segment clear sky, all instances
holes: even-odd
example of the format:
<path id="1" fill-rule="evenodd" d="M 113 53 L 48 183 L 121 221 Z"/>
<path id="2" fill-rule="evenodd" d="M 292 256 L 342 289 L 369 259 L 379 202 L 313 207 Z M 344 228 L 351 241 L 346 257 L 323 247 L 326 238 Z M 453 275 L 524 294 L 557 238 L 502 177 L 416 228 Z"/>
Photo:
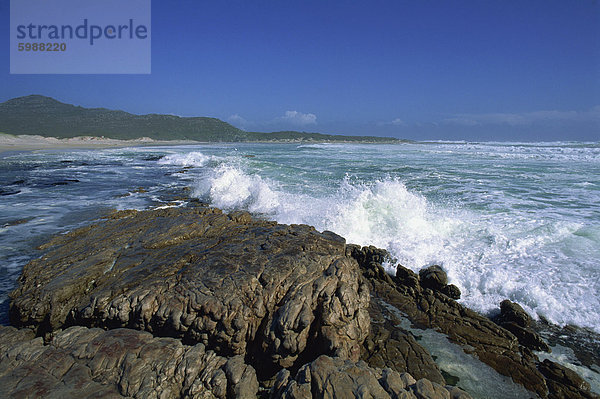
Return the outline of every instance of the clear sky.
<path id="1" fill-rule="evenodd" d="M 414 139 L 473 140 L 600 140 L 600 2 L 591 0 L 493 1 L 322 1 L 221 1 L 187 0 L 152 2 L 152 73 L 148 75 L 9 75 L 9 0 L 0 0 L 0 101 L 29 94 L 43 94 L 74 105 L 120 109 L 134 113 L 168 113 L 186 116 L 214 116 L 250 131 L 296 130 L 359 135 L 384 135 Z"/>

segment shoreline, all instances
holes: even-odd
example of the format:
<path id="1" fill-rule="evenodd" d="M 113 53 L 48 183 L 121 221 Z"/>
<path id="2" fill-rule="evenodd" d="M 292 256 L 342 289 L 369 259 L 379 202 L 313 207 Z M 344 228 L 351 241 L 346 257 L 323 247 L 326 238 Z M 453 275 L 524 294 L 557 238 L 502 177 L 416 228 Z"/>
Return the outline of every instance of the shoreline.
<path id="1" fill-rule="evenodd" d="M 353 339 L 354 344 L 359 345 L 364 352 L 363 360 L 369 360 L 369 366 L 383 368 L 390 367 L 399 372 L 405 370 L 401 362 L 394 360 L 396 349 L 412 348 L 423 356 L 431 357 L 431 361 L 428 359 L 426 364 L 407 371 L 417 378 L 429 378 L 429 380 L 444 385 L 446 382 L 453 386 L 459 382 L 467 384 L 467 381 L 473 382 L 471 387 L 465 385 L 467 391 L 477 392 L 476 381 L 486 381 L 486 384 L 497 386 L 496 391 L 502 390 L 497 384 L 502 384 L 502 378 L 490 370 L 488 365 L 470 362 L 471 371 L 459 370 L 457 367 L 463 364 L 461 358 L 468 358 L 469 353 L 463 354 L 460 345 L 451 347 L 445 344 L 449 339 L 478 349 L 476 355 L 488 360 L 489 363 L 497 364 L 493 358 L 502 355 L 503 353 L 512 353 L 507 361 L 516 362 L 515 365 L 521 364 L 519 358 L 529 365 L 522 371 L 533 374 L 521 381 L 539 392 L 544 392 L 543 381 L 550 381 L 545 377 L 542 379 L 535 370 L 541 371 L 538 367 L 542 367 L 542 362 L 547 358 L 551 362 L 560 364 L 562 361 L 567 361 L 569 365 L 562 365 L 570 368 L 570 365 L 584 365 L 586 368 L 580 368 L 575 371 L 585 378 L 585 373 L 591 370 L 595 373 L 591 376 L 594 382 L 591 384 L 595 392 L 600 392 L 600 384 L 598 384 L 600 374 L 596 370 L 600 371 L 596 349 L 592 346 L 578 356 L 576 347 L 586 343 L 586 334 L 581 331 L 574 331 L 570 327 L 558 328 L 557 326 L 550 326 L 552 331 L 539 331 L 539 323 L 533 323 L 531 326 L 529 321 L 525 323 L 525 331 L 522 326 L 510 324 L 513 322 L 509 320 L 493 320 L 494 315 L 489 313 L 479 313 L 484 319 L 476 315 L 467 308 L 460 307 L 452 301 L 458 294 L 456 287 L 429 285 L 425 287 L 423 276 L 401 268 L 400 278 L 397 269 L 395 274 L 387 266 L 382 270 L 381 262 L 387 258 L 384 251 L 374 247 L 359 247 L 347 243 L 345 250 L 342 247 L 335 249 L 332 255 L 345 259 L 345 262 L 358 262 L 360 268 L 350 267 L 353 272 L 363 274 L 371 287 L 369 289 L 375 295 L 370 301 L 371 305 L 368 309 L 370 314 L 370 327 L 373 331 L 361 346 L 360 339 Z M 114 307 L 105 307 L 83 302 L 74 307 L 75 313 L 67 315 L 64 322 L 58 313 L 59 319 L 52 318 L 50 321 L 58 324 L 46 324 L 43 320 L 38 324 L 29 326 L 46 335 L 44 332 L 49 327 L 54 330 L 60 339 L 69 337 L 67 333 L 59 332 L 61 325 L 65 328 L 75 321 L 72 316 L 75 316 L 79 326 L 77 332 L 87 336 L 96 334 L 96 330 L 89 330 L 87 327 L 90 322 L 97 327 L 113 329 L 116 326 L 125 326 L 129 330 L 126 333 L 141 337 L 141 331 L 151 332 L 160 342 L 161 337 L 172 337 L 173 335 L 179 335 L 181 344 L 190 345 L 198 342 L 206 346 L 207 349 L 215 351 L 233 364 L 232 351 L 242 350 L 239 345 L 246 347 L 244 357 L 249 368 L 259 365 L 258 370 L 262 369 L 263 361 L 257 361 L 257 357 L 262 359 L 262 355 L 286 356 L 290 355 L 285 353 L 265 351 L 263 345 L 272 345 L 268 335 L 259 339 L 253 335 L 250 340 L 238 341 L 234 335 L 226 346 L 224 342 L 214 341 L 224 333 L 230 333 L 228 328 L 224 330 L 218 329 L 214 333 L 209 333 L 194 324 L 188 325 L 192 318 L 204 320 L 202 308 L 191 311 L 185 306 L 185 317 L 177 316 L 179 311 L 178 296 L 172 297 L 168 288 L 173 284 L 190 284 L 189 289 L 194 292 L 195 282 L 188 279 L 177 279 L 168 283 L 163 294 L 157 300 L 171 304 L 172 299 L 177 301 L 168 312 L 176 316 L 174 320 L 157 310 L 152 310 L 141 324 L 138 321 L 139 309 L 127 310 L 127 306 L 132 307 L 139 298 L 136 292 L 130 292 L 126 296 L 128 299 L 122 305 L 116 302 Z M 194 251 L 185 255 L 186 248 L 196 248 L 198 245 L 208 245 L 213 237 L 195 237 L 201 230 L 194 225 L 202 219 L 194 215 L 188 219 L 174 210 L 173 213 L 167 212 L 167 205 L 180 205 L 183 213 L 183 208 L 197 208 L 200 205 L 209 206 L 190 196 L 190 189 L 187 177 L 182 182 L 186 186 L 176 185 L 172 190 L 161 191 L 157 200 L 153 200 L 152 204 L 164 204 L 157 207 L 150 205 L 145 211 L 137 211 L 140 212 L 152 211 L 157 212 L 155 216 L 163 219 L 165 223 L 172 224 L 173 231 L 165 231 L 157 237 L 151 228 L 152 234 L 140 234 L 137 230 L 132 232 L 132 240 L 125 239 L 112 245 L 109 243 L 101 246 L 102 255 L 97 258 L 101 261 L 105 260 L 113 262 L 98 264 L 97 267 L 107 271 L 104 274 L 98 273 L 97 278 L 93 278 L 91 284 L 89 281 L 78 282 L 81 293 L 84 295 L 80 297 L 82 301 L 88 295 L 87 290 L 101 290 L 94 295 L 101 294 L 110 288 L 109 286 L 123 287 L 123 281 L 127 281 L 128 279 L 117 279 L 110 276 L 116 270 L 127 269 L 132 265 L 134 268 L 138 261 L 147 262 L 145 259 L 158 259 L 162 251 L 167 251 L 174 256 L 174 264 L 184 266 L 183 271 L 188 267 L 202 267 L 197 259 L 198 252 Z M 245 242 L 250 239 L 257 241 L 252 245 L 245 244 L 238 249 L 231 249 L 230 246 L 227 251 L 213 253 L 212 259 L 221 259 L 228 267 L 237 267 L 242 264 L 251 264 L 256 262 L 244 262 L 230 259 L 230 255 L 240 255 L 242 260 L 247 255 L 247 251 L 255 248 L 261 248 L 257 254 L 251 256 L 261 256 L 273 250 L 273 245 L 278 245 L 281 235 L 278 233 L 289 229 L 289 233 L 305 234 L 305 232 L 291 225 L 280 225 L 260 213 L 252 214 L 249 216 L 256 221 L 252 222 L 244 211 L 234 211 L 229 208 L 230 215 L 225 219 L 218 217 L 223 223 L 223 230 L 219 229 L 217 236 L 221 236 L 227 230 L 226 227 L 241 231 L 238 237 Z M 41 182 L 47 185 L 69 185 L 68 192 L 79 193 L 86 188 L 84 185 L 95 182 L 93 179 L 81 179 L 81 181 L 69 180 L 80 177 L 70 171 L 79 165 L 79 161 L 62 158 L 64 155 L 62 151 L 47 150 L 29 154 L 27 151 L 21 158 L 27 160 L 29 158 L 36 160 L 46 158 L 46 155 L 53 160 L 58 160 L 64 173 L 52 174 L 50 178 Z M 559 345 L 553 354 L 541 355 L 537 353 L 538 361 L 521 351 L 505 352 L 507 348 L 515 349 L 516 344 L 508 333 L 514 334 L 517 340 L 527 344 L 531 343 L 532 329 L 542 336 L 548 344 L 554 343 Z M 129 153 L 137 154 L 131 158 L 140 163 L 135 163 L 136 167 L 142 166 L 145 171 L 147 168 L 143 167 L 150 164 L 154 165 L 159 158 L 153 152 L 179 152 L 176 148 L 165 148 L 161 151 L 160 147 L 149 149 L 153 154 L 141 155 L 135 149 L 120 150 L 114 154 L 121 156 L 122 154 Z M 296 368 L 304 363 L 308 368 L 315 366 L 316 359 L 312 364 L 310 361 L 316 353 L 310 354 L 306 349 L 297 351 L 300 361 L 291 359 L 285 361 L 285 365 L 283 363 L 273 367 L 287 369 L 292 375 L 296 373 Z M 160 182 L 152 180 L 129 182 L 123 188 L 128 189 L 124 196 L 128 195 L 135 197 L 139 191 L 141 193 L 145 192 L 145 188 L 155 187 Z M 162 176 L 166 168 L 165 181 L 172 181 L 170 177 L 177 172 L 176 178 L 187 172 L 191 168 L 183 166 L 179 159 L 171 161 L 169 168 L 159 167 L 157 170 Z M 287 251 L 296 247 L 300 255 L 289 261 L 294 263 L 305 257 L 301 254 L 307 250 L 312 258 L 315 250 L 310 242 L 303 239 L 299 248 L 296 245 L 286 245 L 294 242 L 289 242 L 278 249 Z M 61 307 L 68 292 L 66 291 L 76 287 L 68 284 L 69 288 L 61 288 L 53 293 L 47 293 L 58 300 L 51 301 L 52 312 L 57 311 L 56 306 Z M 14 181 L 15 191 L 21 187 L 34 187 L 40 181 L 32 180 L 30 175 L 16 176 L 5 181 Z M 256 323 L 252 323 L 252 332 L 256 325 L 260 326 L 268 322 L 272 317 L 279 320 L 278 314 L 285 310 L 278 310 L 279 305 L 267 312 L 270 315 L 267 319 L 258 313 L 255 315 Z M 256 237 L 244 234 L 243 232 L 250 224 L 259 229 L 272 228 L 276 230 L 278 235 L 264 234 Z M 238 147 L 237 143 L 208 145 L 212 152 L 223 151 L 227 147 L 246 155 L 245 148 Z M 147 255 L 138 259 L 137 250 L 130 253 L 127 251 L 132 242 L 145 239 L 147 242 L 139 248 L 140 251 L 148 251 Z M 99 240 L 90 240 L 89 244 L 82 242 L 80 248 L 88 253 L 84 259 L 94 259 L 94 250 L 88 251 L 89 246 L 96 245 Z M 263 153 L 270 153 L 272 149 L 296 148 L 297 145 L 268 146 L 263 144 L 255 147 L 260 148 Z M 254 277 L 264 286 L 265 275 L 277 275 L 278 271 L 271 270 L 267 273 L 259 271 Z M 103 237 L 113 237 L 118 241 L 123 229 L 115 228 L 102 235 Z M 133 211 L 124 211 L 120 218 L 114 219 L 108 216 L 109 220 L 135 220 Z M 147 228 L 146 220 L 150 223 L 155 219 L 150 216 L 135 222 L 142 230 Z M 270 375 L 259 375 L 258 378 L 263 385 L 261 389 L 268 389 Z M 121 187 L 118 190 L 110 190 L 110 193 L 106 193 L 105 198 L 120 198 Z M 249 290 L 244 298 L 268 298 L 270 294 L 265 296 L 255 296 L 252 291 L 254 286 L 248 287 Z M 178 275 L 179 271 L 172 269 L 167 265 L 162 276 Z M 96 265 L 79 265 L 88 269 L 91 266 L 91 269 L 85 270 L 85 275 L 96 273 Z M 331 241 L 331 236 L 316 238 L 316 240 L 327 247 L 329 246 L 325 241 Z M 57 263 L 50 262 L 47 267 L 41 268 L 50 274 Z M 203 216 L 211 218 L 219 212 L 217 208 L 209 211 Z M 462 316 L 454 321 L 444 316 L 457 313 Z M 516 390 L 514 396 L 498 396 L 498 398 L 530 397 L 521 395 Z M 181 147 L 181 151 L 198 151 L 195 147 Z M 108 312 L 106 316 L 94 317 L 96 310 L 100 312 Z M 550 375 L 557 370 L 546 367 L 543 371 Z M 94 151 L 79 153 L 86 158 L 93 155 Z M 65 256 L 79 251 L 65 248 Z M 316 317 L 323 313 L 318 309 L 314 309 L 313 316 Z M 320 226 L 318 234 L 324 235 L 323 230 L 327 230 L 326 226 Z M 114 339 L 114 335 L 107 334 L 102 340 Z M 447 336 L 437 335 L 435 333 L 438 328 L 442 328 L 442 333 Z M 204 322 L 211 324 L 214 321 L 211 315 Z M 77 173 L 86 173 L 90 168 L 79 169 Z M 174 246 L 181 245 L 181 250 L 168 250 Z M 313 219 L 304 221 L 307 225 L 314 225 Z M 96 153 L 104 157 L 107 153 L 104 150 Z M 270 261 L 275 253 L 270 254 L 264 261 Z M 133 326 L 136 331 L 134 334 L 129 323 L 138 323 Z M 483 341 L 495 343 L 492 346 L 482 344 Z M 95 224 L 101 220 L 90 219 L 89 222 Z M 155 227 L 159 230 L 165 227 L 161 223 Z M 137 272 L 131 271 L 131 279 L 135 278 Z M 82 220 L 81 217 L 86 215 L 74 214 L 77 219 Z M 351 290 L 353 294 L 360 294 L 361 290 Z M 236 320 L 237 328 L 240 328 L 242 321 Z M 132 202 L 134 205 L 123 209 L 135 208 L 135 199 Z M 321 325 L 321 320 L 314 323 L 315 327 Z M 470 330 L 472 325 L 479 326 L 476 330 Z M 213 293 L 220 292 L 213 287 L 210 289 Z M 5 302 L 6 314 L 8 314 L 8 302 Z M 34 306 L 43 306 L 42 302 L 36 302 Z M 102 162 L 102 165 L 112 165 L 111 162 Z M 230 242 L 225 235 L 222 242 Z M 582 340 L 574 341 L 574 334 Z M 318 153 L 326 154 L 330 152 L 321 150 Z M 197 169 L 202 167 L 202 162 L 198 162 Z M 302 323 L 310 321 L 304 316 Z M 358 147 L 359 152 L 368 147 Z M 317 274 L 321 273 L 318 268 L 313 271 Z M 91 306 L 89 316 L 88 311 L 82 311 Z M 572 358 L 572 348 L 577 359 Z M 420 342 L 412 342 L 411 336 Z M 182 224 L 175 222 L 181 217 Z M 103 280 L 110 278 L 109 282 L 102 283 Z M 293 307 L 292 302 L 284 307 Z M 473 374 L 481 369 L 482 374 Z M 198 150 L 208 156 L 202 148 Z M 141 149 L 141 153 L 146 153 L 147 149 Z M 20 334 L 25 330 L 19 330 L 15 334 Z M 412 362 L 412 358 L 401 358 Z M 21 229 L 25 232 L 29 230 L 27 227 Z M 182 326 L 177 323 L 186 320 Z M 484 330 L 494 333 L 490 336 Z M 153 178 L 154 172 L 147 174 Z M 213 306 L 212 299 L 207 304 Z M 191 327 L 193 334 L 187 333 Z M 69 330 L 69 334 L 76 332 L 75 330 Z M 285 384 L 295 384 L 289 380 Z M 9 162 L 13 161 L 7 157 L 5 160 Z M 389 278 L 384 272 L 391 273 Z M 93 234 L 94 227 L 88 233 Z M 35 294 L 36 287 L 30 293 Z M 357 242 L 350 237 L 350 242 Z M 160 287 L 163 280 L 158 280 Z M 77 241 L 78 235 L 72 237 Z M 185 346 L 187 351 L 192 347 Z M 81 230 L 81 234 L 89 234 Z M 77 183 L 84 187 L 78 188 Z M 176 198 L 177 202 L 169 201 Z M 333 242 L 335 248 L 339 245 Z M 145 287 L 144 290 L 155 287 Z M 111 315 L 115 311 L 118 315 Z M 438 373 L 436 366 L 441 370 Z M 393 152 L 397 147 L 391 148 Z M 157 213 L 164 211 L 166 214 Z M 18 202 L 18 198 L 15 198 L 15 202 Z M 520 389 L 513 386 L 512 389 Z M 112 231 L 119 233 L 112 234 Z M 28 306 L 22 309 L 27 310 Z M 317 147 L 327 147 L 319 145 Z M 220 256 L 226 252 L 225 256 Z M 412 305 L 417 304 L 417 308 Z M 523 320 L 528 317 L 518 319 Z M 578 362 L 569 361 L 578 360 Z M 410 317 L 405 316 L 407 313 Z"/>
<path id="2" fill-rule="evenodd" d="M 146 137 L 128 140 L 115 139 L 103 137 L 85 136 L 79 136 L 71 138 L 64 138 L 48 137 L 36 135 L 13 135 L 0 133 L 0 156 L 10 152 L 63 149 L 98 149 L 155 146 L 168 146 L 191 145 L 222 143 L 248 143 L 281 144 L 321 144 L 325 143 L 338 144 L 405 144 L 414 143 L 411 141 L 393 141 L 385 142 L 363 141 L 353 141 L 343 140 L 335 141 L 327 140 L 323 141 L 317 140 L 290 139 L 272 140 L 254 140 L 234 142 L 225 141 L 223 142 L 212 142 L 188 140 L 156 140 Z"/>
<path id="3" fill-rule="evenodd" d="M 233 362 L 231 353 L 244 355 L 247 370 L 257 370 L 251 380 L 277 397 L 277 390 L 270 385 L 294 386 L 293 374 L 299 366 L 320 369 L 322 362 L 335 362 L 341 373 L 359 359 L 366 362 L 363 372 L 378 374 L 383 367 L 411 375 L 442 389 L 453 390 L 458 382 L 478 398 L 478 379 L 495 380 L 499 389 L 511 389 L 517 398 L 532 393 L 553 398 L 560 393 L 589 394 L 589 388 L 581 390 L 570 382 L 566 385 L 555 379 L 554 372 L 569 372 L 553 361 L 543 362 L 529 351 L 539 350 L 531 340 L 534 335 L 530 319 L 519 306 L 510 305 L 501 320 L 494 321 L 455 302 L 461 296 L 437 270 L 416 274 L 399 265 L 395 277 L 385 273 L 382 264 L 389 256 L 385 250 L 348 244 L 344 238 L 329 232 L 320 232 L 307 225 L 284 225 L 256 218 L 243 210 L 228 214 L 202 203 L 191 206 L 139 211 L 118 211 L 71 232 L 55 236 L 42 246 L 47 255 L 29 263 L 22 271 L 21 282 L 14 292 L 11 305 L 11 325 L 21 330 L 0 330 L 0 335 L 30 334 L 32 328 L 46 341 L 67 334 L 99 334 L 86 327 L 99 327 L 110 330 L 121 329 L 102 338 L 111 341 L 115 334 L 138 334 L 142 331 L 151 332 L 155 340 L 166 336 L 178 339 L 185 345 L 200 344 Z M 323 308 L 334 312 L 320 321 L 320 301 L 312 302 L 300 287 L 324 287 L 337 284 L 336 299 L 354 310 L 344 317 L 335 306 Z M 283 312 L 290 321 L 281 338 L 304 343 L 291 354 L 272 343 L 267 332 L 279 330 L 255 328 L 269 320 L 280 323 L 276 315 Z M 140 289 L 126 284 L 120 297 L 112 298 L 112 286 L 136 278 L 138 262 L 144 263 L 155 275 Z M 470 369 L 461 371 L 451 367 L 458 360 L 450 358 L 438 365 L 436 348 L 449 348 L 453 344 L 462 358 L 475 352 Z M 235 286 L 244 287 L 241 297 L 254 298 L 241 309 L 230 308 L 232 299 L 227 290 L 215 290 L 229 280 L 235 274 Z M 70 256 L 82 247 L 93 256 L 99 250 L 106 254 L 92 262 L 73 258 L 62 266 L 51 260 Z M 310 331 L 328 320 L 337 320 L 314 337 L 314 343 L 301 341 L 296 324 Z M 230 255 L 256 249 L 250 259 L 258 258 L 260 262 L 231 262 Z M 425 341 L 417 342 L 428 330 L 440 333 L 431 347 Z M 292 269 L 282 268 L 277 254 L 285 248 Z M 182 291 L 173 292 L 164 277 L 180 275 L 176 280 Z M 210 237 L 217 232 L 227 244 L 224 248 L 215 247 Z M 192 308 L 177 305 L 193 294 L 199 303 Z M 303 303 L 310 308 L 311 317 L 292 311 Z M 288 299 L 282 304 L 269 303 L 267 297 L 284 295 Z M 315 275 L 301 273 L 292 278 L 286 274 L 306 267 Z M 264 370 L 257 367 L 263 357 L 275 362 Z M 238 341 L 238 334 L 245 337 L 248 329 L 258 334 L 252 339 Z M 67 277 L 58 289 L 41 288 Z M 267 317 L 252 303 L 267 303 Z M 325 340 L 337 349 L 332 352 L 321 348 Z M 344 331 L 349 328 L 354 334 L 338 336 L 331 331 Z M 207 287 L 199 289 L 194 281 L 211 281 Z M 139 248 L 130 249 L 122 243 L 136 241 Z M 499 375 L 509 375 L 513 382 L 506 385 Z M 90 289 L 93 297 L 104 298 L 87 304 Z M 316 255 L 324 256 L 321 262 L 306 261 Z M 480 368 L 496 370 L 492 373 L 476 374 Z M 38 307 L 49 312 L 41 316 L 33 313 Z M 312 323 L 305 325 L 294 318 L 301 316 Z M 264 345 L 254 346 L 255 339 L 264 340 Z M 318 283 L 320 279 L 333 279 L 329 284 Z M 215 317 L 225 325 L 210 324 Z M 208 280 L 198 279 L 198 274 L 212 277 Z M 136 308 L 148 301 L 150 308 Z M 584 384 L 575 373 L 572 380 Z M 194 249 L 208 245 L 206 252 Z M 136 238 L 144 229 L 143 240 Z M 217 342 L 203 336 L 220 338 Z M 278 240 L 270 239 L 276 231 Z M 46 284 L 36 284 L 42 278 Z M 145 316 L 138 320 L 139 311 Z M 80 344 L 87 345 L 89 337 Z"/>
<path id="4" fill-rule="evenodd" d="M 118 148 L 150 146 L 192 145 L 205 143 L 189 140 L 182 140 L 164 141 L 154 140 L 146 137 L 130 140 L 123 140 L 101 137 L 83 136 L 61 139 L 53 137 L 46 137 L 34 135 L 11 135 L 0 133 L 0 156 L 10 152 L 64 149 L 95 149 Z"/>

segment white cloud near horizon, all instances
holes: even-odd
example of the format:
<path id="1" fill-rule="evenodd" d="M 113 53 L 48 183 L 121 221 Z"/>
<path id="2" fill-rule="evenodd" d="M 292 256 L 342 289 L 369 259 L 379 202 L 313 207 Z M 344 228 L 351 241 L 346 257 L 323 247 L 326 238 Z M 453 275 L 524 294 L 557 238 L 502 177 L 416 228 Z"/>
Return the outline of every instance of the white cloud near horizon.
<path id="1" fill-rule="evenodd" d="M 391 121 L 391 125 L 398 126 L 406 126 L 407 124 L 403 120 L 399 118 L 395 118 L 395 119 Z"/>
<path id="2" fill-rule="evenodd" d="M 405 121 L 400 118 L 396 118 L 390 121 L 381 122 L 377 122 L 377 126 L 408 126 L 408 125 Z"/>
<path id="3" fill-rule="evenodd" d="M 296 111 L 286 111 L 283 117 L 278 118 L 280 122 L 285 122 L 290 123 L 294 125 L 300 126 L 313 125 L 317 124 L 317 115 L 310 113 L 303 113 Z"/>
<path id="4" fill-rule="evenodd" d="M 253 122 L 249 121 L 243 117 L 236 113 L 232 115 L 227 118 L 227 122 L 228 122 L 238 128 L 245 130 L 249 127 L 253 126 L 254 124 Z"/>
<path id="5" fill-rule="evenodd" d="M 498 113 L 476 114 L 459 114 L 453 117 L 444 119 L 443 122 L 447 124 L 453 124 L 465 126 L 478 126 L 490 124 L 505 124 L 511 126 L 525 126 L 538 123 L 551 122 L 558 122 L 562 121 L 567 122 L 600 122 L 600 106 L 596 106 L 586 111 L 561 111 L 557 110 L 528 112 L 524 113 Z"/>

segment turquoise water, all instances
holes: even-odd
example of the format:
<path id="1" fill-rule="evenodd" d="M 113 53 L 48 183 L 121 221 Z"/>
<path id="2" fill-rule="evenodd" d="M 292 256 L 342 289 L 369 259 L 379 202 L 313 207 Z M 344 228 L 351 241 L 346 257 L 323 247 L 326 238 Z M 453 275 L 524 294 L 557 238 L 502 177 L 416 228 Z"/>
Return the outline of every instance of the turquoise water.
<path id="1" fill-rule="evenodd" d="M 89 151 L 46 151 L 4 154 L 0 158 L 0 285 L 2 320 L 6 321 L 7 293 L 12 289 L 25 262 L 40 254 L 34 249 L 49 236 L 87 223 L 110 209 L 142 208 L 183 205 L 172 198 L 188 186 L 188 193 L 223 209 L 243 209 L 283 223 L 305 223 L 338 233 L 352 243 L 371 244 L 388 249 L 401 264 L 416 270 L 437 262 L 448 272 L 450 281 L 461 288 L 463 304 L 483 312 L 494 311 L 505 297 L 522 304 L 528 311 L 561 325 L 570 323 L 600 332 L 600 143 L 425 143 L 394 145 L 315 144 L 239 144 L 117 149 Z M 135 192 L 141 186 L 147 192 Z"/>

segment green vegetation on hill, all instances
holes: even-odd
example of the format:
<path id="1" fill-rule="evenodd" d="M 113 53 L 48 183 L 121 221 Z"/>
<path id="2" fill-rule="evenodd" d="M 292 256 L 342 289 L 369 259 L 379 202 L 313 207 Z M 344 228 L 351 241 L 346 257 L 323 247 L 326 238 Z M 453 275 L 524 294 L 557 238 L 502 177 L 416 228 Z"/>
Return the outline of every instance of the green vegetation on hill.
<path id="1" fill-rule="evenodd" d="M 68 138 L 80 136 L 104 137 L 125 140 L 147 137 L 157 140 L 189 140 L 211 142 L 272 141 L 341 141 L 364 142 L 397 142 L 397 139 L 390 138 L 359 136 L 343 136 L 289 131 L 272 133 L 246 132 L 216 118 L 202 117 L 183 117 L 160 114 L 136 115 L 121 111 L 98 108 L 86 108 L 63 103 L 49 97 L 38 95 L 32 95 L 12 99 L 0 104 L 0 132 L 15 135 L 38 135 L 46 137 Z"/>
<path id="2" fill-rule="evenodd" d="M 312 133 L 293 131 L 281 131 L 279 132 L 266 133 L 256 132 L 247 132 L 247 141 L 266 141 L 281 142 L 312 141 L 323 142 L 325 141 L 365 143 L 386 143 L 399 142 L 402 141 L 394 138 L 368 136 L 359 136 L 333 135 L 317 133 Z"/>

